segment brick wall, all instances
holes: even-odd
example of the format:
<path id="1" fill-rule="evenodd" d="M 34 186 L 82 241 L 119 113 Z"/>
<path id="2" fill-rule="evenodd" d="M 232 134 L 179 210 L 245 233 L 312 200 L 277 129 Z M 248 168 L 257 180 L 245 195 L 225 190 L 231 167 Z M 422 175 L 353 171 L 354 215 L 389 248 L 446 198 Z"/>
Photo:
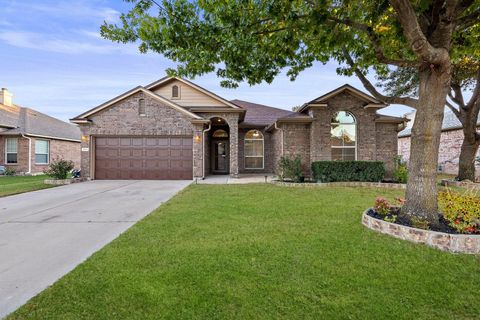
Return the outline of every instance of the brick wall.
<path id="1" fill-rule="evenodd" d="M 302 168 L 304 172 L 306 177 L 310 176 L 311 167 L 310 148 L 310 124 L 299 124 L 285 123 L 280 126 L 281 130 L 283 130 L 283 154 L 286 156 L 292 156 L 300 155 L 302 164 Z"/>
<path id="2" fill-rule="evenodd" d="M 376 123 L 376 160 L 382 161 L 385 163 L 386 171 L 386 177 L 391 179 L 394 168 L 394 163 L 393 158 L 398 154 L 397 129 L 398 125 L 390 123 Z"/>
<path id="3" fill-rule="evenodd" d="M 440 140 L 438 165 L 443 169 L 441 171 L 449 174 L 458 175 L 458 168 L 459 158 L 464 137 L 462 129 L 458 130 L 442 131 Z M 410 136 L 406 137 L 402 137 L 398 139 L 398 154 L 402 156 L 404 160 L 408 161 L 410 154 Z M 476 168 L 476 176 L 480 178 L 480 167 L 477 163 Z"/>
<path id="4" fill-rule="evenodd" d="M 238 147 L 239 165 L 239 173 L 274 173 L 273 162 L 273 151 L 272 134 L 263 130 L 260 130 L 264 137 L 264 169 L 245 169 L 244 144 L 245 135 L 250 129 L 239 129 L 239 143 Z"/>
<path id="5" fill-rule="evenodd" d="M 49 160 L 51 161 L 58 158 L 74 161 L 75 168 L 80 168 L 80 143 L 68 141 L 49 139 L 44 139 L 31 137 L 31 173 L 33 174 L 42 173 L 48 166 L 48 164 L 35 164 L 35 143 L 36 139 L 49 141 Z M 18 136 L 16 137 L 18 140 L 17 159 L 18 163 L 14 165 L 7 165 L 15 169 L 19 175 L 28 172 L 28 155 L 29 143 L 28 139 Z M 0 160 L 1 165 L 5 163 L 5 137 L 0 137 L 0 149 L 1 151 Z"/>
<path id="6" fill-rule="evenodd" d="M 355 117 L 357 126 L 357 160 L 376 160 L 376 147 L 375 116 L 375 108 L 364 109 L 364 101 L 349 93 L 344 92 L 333 97 L 327 102 L 329 106 L 315 108 L 310 110 L 310 115 L 315 119 L 311 126 L 311 161 L 326 160 L 331 160 L 331 143 L 330 138 L 331 120 L 335 113 L 339 111 L 348 111 Z"/>
<path id="7" fill-rule="evenodd" d="M 167 105 L 162 104 L 157 100 L 140 92 L 129 97 L 90 117 L 91 124 L 80 125 L 83 136 L 107 135 L 175 135 L 192 136 L 201 132 L 203 126 L 199 125 L 193 126 L 189 116 L 178 111 Z M 89 152 L 81 152 L 81 161 L 82 175 L 86 177 L 90 177 L 90 160 L 92 148 L 92 140 L 82 142 L 82 147 L 89 148 Z M 194 155 L 198 158 L 194 160 L 194 165 L 198 167 L 194 171 L 194 176 L 201 175 L 201 163 L 202 165 L 201 153 L 197 149 L 201 149 L 201 143 L 194 141 Z M 138 113 L 138 102 L 141 98 L 145 99 L 146 116 L 140 116 Z"/>

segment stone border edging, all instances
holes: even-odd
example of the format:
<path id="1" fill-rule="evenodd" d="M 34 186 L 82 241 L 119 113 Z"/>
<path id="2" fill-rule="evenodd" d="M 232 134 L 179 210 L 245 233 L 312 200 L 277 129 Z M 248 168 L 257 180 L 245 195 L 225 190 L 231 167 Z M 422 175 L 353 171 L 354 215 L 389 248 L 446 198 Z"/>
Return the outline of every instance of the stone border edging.
<path id="1" fill-rule="evenodd" d="M 457 187 L 462 187 L 469 188 L 473 189 L 480 190 L 480 184 L 478 183 L 470 182 L 458 181 L 446 179 L 442 179 L 441 181 L 441 185 L 443 186 L 450 187 L 452 186 Z"/>
<path id="2" fill-rule="evenodd" d="M 54 185 L 67 185 L 75 183 L 77 183 L 85 181 L 85 179 L 83 178 L 72 178 L 70 179 L 45 179 L 44 182 L 45 184 Z"/>
<path id="3" fill-rule="evenodd" d="M 377 188 L 400 189 L 406 189 L 406 184 L 391 183 L 371 182 L 339 182 L 317 183 L 301 183 L 287 182 L 275 180 L 270 182 L 275 185 L 295 187 L 354 187 L 370 187 Z"/>
<path id="4" fill-rule="evenodd" d="M 445 251 L 457 253 L 474 254 L 480 254 L 480 235 L 456 234 L 451 234 L 440 232 L 415 228 L 398 224 L 392 223 L 369 216 L 367 212 L 371 209 L 367 209 L 362 216 L 362 224 L 372 230 L 401 239 L 416 243 L 426 244 L 426 245 Z"/>

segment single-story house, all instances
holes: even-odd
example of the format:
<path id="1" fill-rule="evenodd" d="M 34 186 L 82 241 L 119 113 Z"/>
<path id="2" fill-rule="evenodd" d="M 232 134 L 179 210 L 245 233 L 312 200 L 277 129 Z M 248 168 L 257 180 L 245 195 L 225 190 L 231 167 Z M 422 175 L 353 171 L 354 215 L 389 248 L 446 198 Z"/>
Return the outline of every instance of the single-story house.
<path id="1" fill-rule="evenodd" d="M 461 124 L 456 115 L 449 111 L 444 114 L 442 126 L 442 131 L 440 139 L 438 166 L 438 171 L 450 174 L 457 175 L 459 167 L 459 158 L 464 136 Z M 414 121 L 410 121 L 405 129 L 399 132 L 398 139 L 398 150 L 403 159 L 408 162 L 410 154 L 411 127 Z M 480 164 L 476 162 L 476 174 L 478 178 L 480 175 Z M 409 119 L 413 120 L 415 116 L 415 112 L 404 115 Z M 477 129 L 480 129 L 480 117 L 477 121 Z M 480 152 L 476 154 L 480 157 Z"/>
<path id="2" fill-rule="evenodd" d="M 281 156 L 301 156 L 304 173 L 309 174 L 311 161 L 320 160 L 380 160 L 385 162 L 388 170 L 392 169 L 394 157 L 397 153 L 397 133 L 402 129 L 405 119 L 377 114 L 386 104 L 349 85 L 345 85 L 305 104 L 296 112 L 239 100 L 227 100 L 187 80 L 174 77 L 165 77 L 146 86 L 138 86 L 72 119 L 71 122 L 79 125 L 82 132 L 81 165 L 83 175 L 92 179 L 184 179 L 201 178 L 213 174 L 229 174 L 234 177 L 244 173 L 272 173 L 278 170 L 278 163 Z"/>
<path id="3" fill-rule="evenodd" d="M 3 87 L 0 92 L 0 151 L 0 164 L 8 168 L 13 168 L 17 174 L 33 174 L 42 173 L 48 166 L 53 159 L 61 158 L 67 160 L 72 160 L 75 164 L 76 168 L 80 168 L 80 131 L 78 126 L 70 124 L 31 109 L 19 106 L 13 103 L 13 94 Z"/>

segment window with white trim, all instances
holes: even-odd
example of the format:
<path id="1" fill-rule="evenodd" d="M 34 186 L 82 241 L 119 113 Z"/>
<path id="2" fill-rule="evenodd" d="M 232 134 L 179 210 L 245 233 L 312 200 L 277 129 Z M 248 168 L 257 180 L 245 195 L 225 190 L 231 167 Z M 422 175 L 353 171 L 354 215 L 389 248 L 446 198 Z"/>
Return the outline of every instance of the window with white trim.
<path id="1" fill-rule="evenodd" d="M 354 117 L 351 113 L 344 111 L 338 111 L 331 120 L 331 160 L 356 160 L 357 137 L 356 126 L 356 121 Z"/>
<path id="2" fill-rule="evenodd" d="M 17 164 L 18 158 L 18 139 L 16 138 L 7 138 L 6 141 L 5 151 L 6 155 L 6 164 Z"/>
<path id="3" fill-rule="evenodd" d="M 49 162 L 49 141 L 47 140 L 38 140 L 38 138 L 35 142 L 35 163 L 38 164 L 48 164 Z"/>
<path id="4" fill-rule="evenodd" d="M 256 130 L 251 130 L 246 133 L 244 141 L 245 167 L 247 169 L 264 169 L 264 136 L 260 131 Z"/>

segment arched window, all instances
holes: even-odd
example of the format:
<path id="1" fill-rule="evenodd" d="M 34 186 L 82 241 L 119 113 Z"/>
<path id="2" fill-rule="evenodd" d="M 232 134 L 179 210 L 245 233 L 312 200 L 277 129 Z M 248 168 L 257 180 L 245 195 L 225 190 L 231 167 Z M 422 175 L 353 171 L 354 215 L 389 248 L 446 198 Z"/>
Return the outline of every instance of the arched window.
<path id="1" fill-rule="evenodd" d="M 179 98 L 180 94 L 179 93 L 179 87 L 177 85 L 173 85 L 172 88 L 172 98 Z"/>
<path id="2" fill-rule="evenodd" d="M 214 138 L 226 138 L 228 137 L 228 133 L 224 130 L 223 129 L 219 129 L 215 131 L 212 136 Z"/>
<path id="3" fill-rule="evenodd" d="M 246 133 L 244 142 L 245 166 L 246 169 L 264 169 L 264 139 L 263 135 L 260 131 L 256 130 L 251 130 Z"/>
<path id="4" fill-rule="evenodd" d="M 140 116 L 145 116 L 146 114 L 145 100 L 143 99 L 139 99 L 138 104 L 138 112 Z"/>
<path id="5" fill-rule="evenodd" d="M 356 160 L 356 150 L 357 142 L 356 121 L 353 115 L 345 111 L 340 111 L 335 114 L 331 120 L 331 160 Z"/>

